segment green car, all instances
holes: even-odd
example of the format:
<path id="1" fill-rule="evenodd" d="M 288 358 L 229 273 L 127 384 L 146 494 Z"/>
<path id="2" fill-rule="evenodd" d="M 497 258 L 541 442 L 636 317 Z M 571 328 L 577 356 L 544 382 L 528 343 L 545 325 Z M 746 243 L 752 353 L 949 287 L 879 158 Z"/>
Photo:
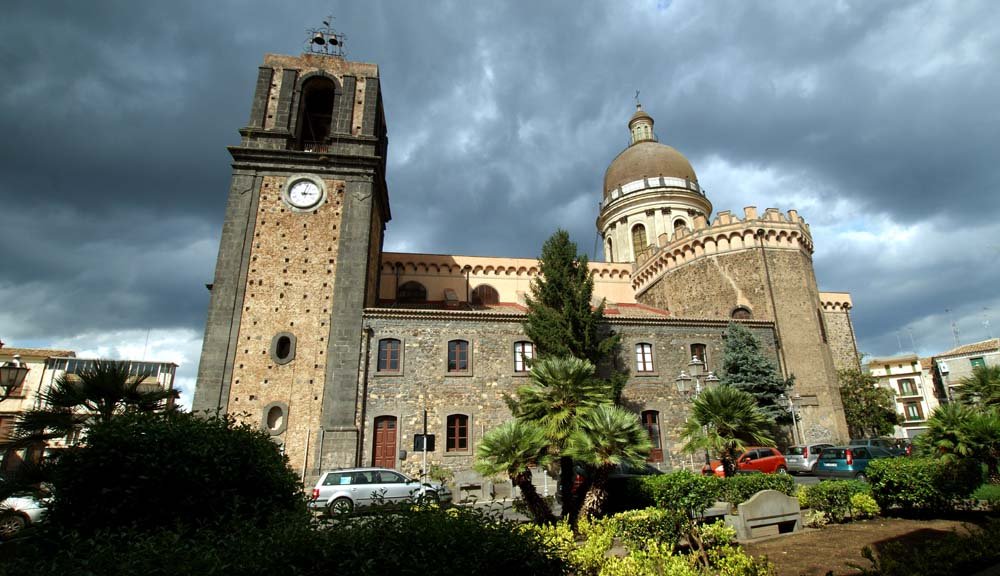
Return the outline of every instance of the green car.
<path id="1" fill-rule="evenodd" d="M 837 478 L 866 480 L 866 470 L 870 461 L 880 458 L 892 458 L 896 455 L 884 448 L 873 446 L 869 447 L 859 446 L 842 446 L 836 447 L 824 448 L 816 464 L 814 475 L 822 480 Z"/>

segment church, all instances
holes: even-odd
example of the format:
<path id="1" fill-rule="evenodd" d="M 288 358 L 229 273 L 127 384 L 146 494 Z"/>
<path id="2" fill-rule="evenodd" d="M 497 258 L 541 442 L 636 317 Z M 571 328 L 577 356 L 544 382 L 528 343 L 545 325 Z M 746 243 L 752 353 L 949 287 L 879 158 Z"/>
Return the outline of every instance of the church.
<path id="1" fill-rule="evenodd" d="M 436 439 L 427 463 L 450 469 L 464 486 L 486 486 L 472 470 L 476 445 L 485 432 L 511 418 L 503 397 L 527 381 L 534 346 L 524 333 L 525 297 L 539 272 L 536 259 L 385 252 L 382 248 L 391 213 L 385 174 L 388 143 L 378 67 L 329 54 L 308 52 L 297 56 L 267 54 L 259 69 L 248 122 L 231 152 L 232 173 L 192 410 L 235 414 L 270 433 L 308 485 L 325 469 L 378 465 L 418 475 L 424 454 L 414 451 L 414 435 L 428 433 Z M 594 183 L 604 260 L 590 263 L 596 303 L 605 300 L 607 327 L 622 337 L 620 365 L 630 373 L 622 398 L 649 432 L 654 446 L 649 461 L 662 469 L 694 465 L 677 440 L 694 390 L 711 382 L 721 367 L 724 329 L 733 320 L 752 330 L 784 377 L 795 376 L 792 404 L 800 419 L 795 435 L 809 442 L 847 440 L 836 369 L 858 365 L 849 293 L 820 291 L 812 266 L 813 243 L 808 224 L 795 210 L 744 208 L 741 214 L 714 211 L 690 162 L 678 151 L 656 139 L 653 117 L 639 107 L 629 119 L 623 110 L 623 126 L 631 135 L 629 146 L 609 163 L 601 189 Z"/>

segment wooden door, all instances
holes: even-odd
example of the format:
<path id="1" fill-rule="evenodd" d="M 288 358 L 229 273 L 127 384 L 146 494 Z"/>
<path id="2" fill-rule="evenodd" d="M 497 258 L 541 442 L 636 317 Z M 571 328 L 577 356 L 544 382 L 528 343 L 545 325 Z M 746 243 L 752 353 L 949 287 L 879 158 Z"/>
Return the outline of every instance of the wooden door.
<path id="1" fill-rule="evenodd" d="M 382 416 L 375 419 L 375 423 L 373 457 L 372 465 L 377 467 L 394 468 L 396 457 L 396 418 L 393 416 Z"/>
<path id="2" fill-rule="evenodd" d="M 643 425 L 646 429 L 652 445 L 647 461 L 652 462 L 663 462 L 663 454 L 660 437 L 660 430 L 658 420 L 658 411 L 644 411 L 641 415 Z"/>

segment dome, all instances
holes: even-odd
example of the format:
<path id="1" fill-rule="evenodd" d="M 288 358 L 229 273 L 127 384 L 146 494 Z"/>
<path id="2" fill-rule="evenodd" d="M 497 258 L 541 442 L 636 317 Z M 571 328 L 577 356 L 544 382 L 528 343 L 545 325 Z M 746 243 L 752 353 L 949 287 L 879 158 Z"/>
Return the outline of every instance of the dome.
<path id="1" fill-rule="evenodd" d="M 675 149 L 651 139 L 634 143 L 618 155 L 612 162 L 606 171 L 604 183 L 604 197 L 608 198 L 612 190 L 630 182 L 648 177 L 671 177 L 685 179 L 697 182 L 697 177 L 689 161 Z"/>

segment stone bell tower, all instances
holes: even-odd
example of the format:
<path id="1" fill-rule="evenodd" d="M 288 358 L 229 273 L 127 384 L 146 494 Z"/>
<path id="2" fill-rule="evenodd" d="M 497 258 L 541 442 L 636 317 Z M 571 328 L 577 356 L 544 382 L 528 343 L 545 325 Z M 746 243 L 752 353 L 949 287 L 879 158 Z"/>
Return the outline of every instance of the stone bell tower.
<path id="1" fill-rule="evenodd" d="M 233 171 L 208 314 L 192 410 L 231 413 L 261 426 L 283 447 L 293 468 L 307 477 L 321 468 L 356 465 L 358 434 L 356 423 L 363 308 L 375 302 L 378 292 L 378 267 L 385 224 L 390 218 L 385 176 L 387 141 L 377 65 L 349 61 L 326 50 L 291 56 L 267 54 L 258 73 L 248 124 L 241 131 L 241 144 L 230 147 Z M 343 38 L 327 30 L 315 43 L 334 45 Z"/>

